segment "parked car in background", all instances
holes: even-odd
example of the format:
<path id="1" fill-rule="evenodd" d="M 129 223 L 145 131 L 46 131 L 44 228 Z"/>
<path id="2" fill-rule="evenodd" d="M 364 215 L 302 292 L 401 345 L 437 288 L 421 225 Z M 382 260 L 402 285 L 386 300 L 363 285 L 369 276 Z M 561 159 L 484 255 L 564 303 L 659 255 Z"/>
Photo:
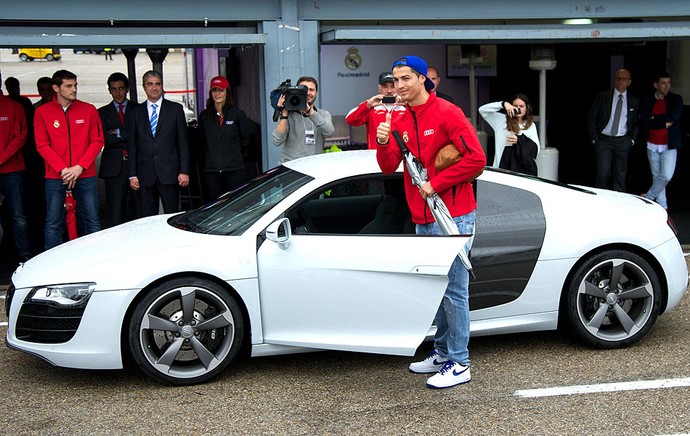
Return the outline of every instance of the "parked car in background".
<path id="1" fill-rule="evenodd" d="M 61 59 L 61 56 L 59 48 L 20 48 L 18 53 L 20 61 L 32 61 L 35 59 L 45 59 L 49 61 L 57 61 Z"/>

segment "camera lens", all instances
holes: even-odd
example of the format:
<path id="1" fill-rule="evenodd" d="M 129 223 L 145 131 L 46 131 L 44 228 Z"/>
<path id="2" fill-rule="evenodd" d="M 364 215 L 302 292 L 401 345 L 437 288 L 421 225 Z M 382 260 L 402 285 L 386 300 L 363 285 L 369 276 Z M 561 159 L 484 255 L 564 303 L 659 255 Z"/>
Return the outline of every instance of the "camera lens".
<path id="1" fill-rule="evenodd" d="M 288 100 L 290 107 L 294 107 L 296 108 L 300 106 L 302 101 L 301 97 L 297 95 L 293 95 Z"/>

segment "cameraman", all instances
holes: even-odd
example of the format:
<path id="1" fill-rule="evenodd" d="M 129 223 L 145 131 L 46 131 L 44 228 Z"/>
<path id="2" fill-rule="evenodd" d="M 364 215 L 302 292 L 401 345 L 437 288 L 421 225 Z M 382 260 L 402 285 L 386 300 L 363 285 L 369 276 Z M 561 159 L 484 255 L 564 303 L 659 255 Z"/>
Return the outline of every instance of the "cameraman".
<path id="1" fill-rule="evenodd" d="M 314 105 L 318 89 L 317 80 L 311 77 L 300 77 L 297 84 L 307 87 L 306 109 L 301 111 L 287 111 L 284 107 L 285 95 L 281 95 L 277 105 L 281 112 L 279 121 L 272 134 L 273 143 L 277 146 L 285 145 L 279 163 L 283 163 L 298 158 L 322 153 L 324 149 L 324 138 L 330 136 L 335 132 L 330 113 L 324 109 L 318 110 Z"/>

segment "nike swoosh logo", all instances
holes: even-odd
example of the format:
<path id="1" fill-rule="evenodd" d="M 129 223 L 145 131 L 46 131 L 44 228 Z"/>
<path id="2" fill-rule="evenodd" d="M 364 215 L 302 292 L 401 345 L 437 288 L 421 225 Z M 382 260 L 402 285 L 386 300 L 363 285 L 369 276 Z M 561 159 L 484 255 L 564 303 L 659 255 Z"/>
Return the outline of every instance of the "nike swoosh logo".
<path id="1" fill-rule="evenodd" d="M 443 362 L 439 362 L 438 360 L 434 359 L 432 363 L 434 364 L 432 365 L 444 365 L 442 364 L 446 362 L 445 361 Z"/>
<path id="2" fill-rule="evenodd" d="M 470 367 L 467 367 L 465 368 L 461 371 L 460 372 L 456 372 L 456 370 L 453 370 L 452 372 L 454 376 L 458 376 L 465 372 Z"/>

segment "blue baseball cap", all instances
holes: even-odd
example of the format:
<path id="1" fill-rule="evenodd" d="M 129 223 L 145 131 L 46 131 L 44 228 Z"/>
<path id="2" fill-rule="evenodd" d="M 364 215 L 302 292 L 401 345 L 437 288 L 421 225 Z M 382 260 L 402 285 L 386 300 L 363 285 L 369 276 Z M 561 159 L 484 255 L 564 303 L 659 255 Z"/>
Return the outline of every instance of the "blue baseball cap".
<path id="1" fill-rule="evenodd" d="M 405 56 L 395 61 L 392 65 L 392 69 L 398 66 L 408 66 L 422 75 L 426 77 L 425 84 L 425 88 L 428 93 L 434 88 L 434 83 L 427 77 L 428 67 L 427 63 L 419 57 L 415 56 Z"/>

